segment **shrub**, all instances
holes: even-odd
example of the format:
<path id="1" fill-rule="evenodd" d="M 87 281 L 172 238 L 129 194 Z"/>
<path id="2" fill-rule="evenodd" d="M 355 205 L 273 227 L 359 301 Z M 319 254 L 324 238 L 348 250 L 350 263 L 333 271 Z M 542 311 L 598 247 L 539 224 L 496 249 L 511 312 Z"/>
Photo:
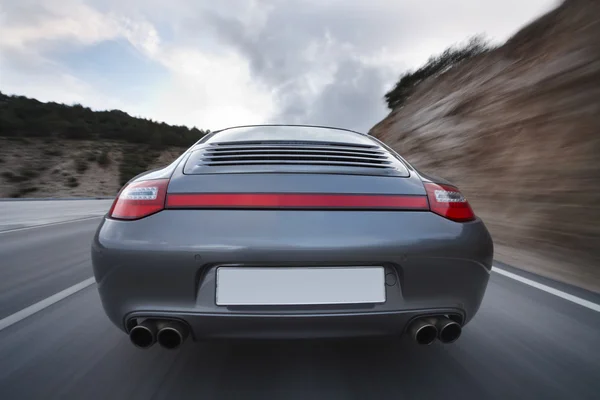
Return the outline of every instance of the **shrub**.
<path id="1" fill-rule="evenodd" d="M 33 186 L 29 186 L 20 189 L 19 192 L 21 196 L 38 191 L 38 188 Z"/>
<path id="2" fill-rule="evenodd" d="M 3 171 L 2 174 L 3 178 L 9 182 L 13 183 L 20 182 L 21 182 L 20 177 L 12 172 L 10 171 Z"/>
<path id="3" fill-rule="evenodd" d="M 95 152 L 91 151 L 89 151 L 86 156 L 86 160 L 90 162 L 92 162 L 96 161 L 97 157 Z"/>
<path id="4" fill-rule="evenodd" d="M 86 161 L 82 159 L 78 159 L 75 163 L 75 168 L 78 173 L 82 173 L 86 171 L 87 170 L 89 166 L 87 162 Z"/>
<path id="5" fill-rule="evenodd" d="M 98 157 L 97 160 L 98 164 L 102 167 L 104 167 L 108 166 L 111 162 L 111 160 L 109 156 L 109 152 L 108 149 L 104 149 Z"/>
<path id="6" fill-rule="evenodd" d="M 71 177 L 68 178 L 66 185 L 69 187 L 73 188 L 79 186 L 79 183 L 76 177 L 71 176 Z"/>
<path id="7" fill-rule="evenodd" d="M 23 168 L 18 175 L 10 171 L 3 171 L 2 175 L 8 182 L 13 183 L 18 183 L 27 181 L 34 177 L 35 177 L 39 174 L 34 170 L 26 168 Z"/>
<path id="8" fill-rule="evenodd" d="M 20 171 L 20 175 L 24 178 L 26 178 L 23 180 L 28 180 L 36 177 L 39 176 L 39 172 L 36 168 L 28 167 L 22 167 Z"/>
<path id="9" fill-rule="evenodd" d="M 148 170 L 148 166 L 153 162 L 160 153 L 153 151 L 149 151 L 147 147 L 137 149 L 137 151 L 125 149 L 123 158 L 119 166 L 120 178 L 120 184 L 123 185 L 131 179 L 139 174 Z"/>
<path id="10" fill-rule="evenodd" d="M 44 155 L 49 156 L 61 156 L 63 155 L 63 151 L 59 149 L 45 149 L 43 153 Z"/>
<path id="11" fill-rule="evenodd" d="M 31 143 L 30 140 L 20 136 L 8 136 L 7 138 L 12 141 L 18 143 L 26 144 L 30 144 Z M 0 119 L 0 124 L 2 123 Z"/>
<path id="12" fill-rule="evenodd" d="M 9 197 L 13 198 L 17 198 L 25 196 L 38 190 L 38 188 L 33 186 L 29 186 L 21 188 L 20 188 L 9 195 Z"/>

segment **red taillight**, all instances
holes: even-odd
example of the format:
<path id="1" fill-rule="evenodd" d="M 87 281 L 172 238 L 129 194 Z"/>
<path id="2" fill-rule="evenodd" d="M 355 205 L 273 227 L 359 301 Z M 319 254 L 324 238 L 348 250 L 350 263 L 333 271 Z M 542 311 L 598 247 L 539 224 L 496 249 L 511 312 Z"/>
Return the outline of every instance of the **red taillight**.
<path id="1" fill-rule="evenodd" d="M 475 216 L 467 200 L 456 187 L 446 185 L 430 183 L 424 183 L 429 201 L 431 211 L 451 220 L 459 222 L 467 222 L 475 219 Z"/>
<path id="2" fill-rule="evenodd" d="M 378 195 L 367 194 L 363 195 L 349 194 L 323 194 L 301 193 L 205 193 L 201 194 L 170 194 L 167 198 L 167 208 L 233 208 L 256 209 L 357 209 L 380 210 L 428 210 L 427 200 L 425 196 L 385 195 Z"/>
<path id="3" fill-rule="evenodd" d="M 153 180 L 134 182 L 123 188 L 115 200 L 108 215 L 112 218 L 130 220 L 139 219 L 163 210 L 165 206 L 165 201 L 167 188 L 169 181 L 168 179 Z"/>

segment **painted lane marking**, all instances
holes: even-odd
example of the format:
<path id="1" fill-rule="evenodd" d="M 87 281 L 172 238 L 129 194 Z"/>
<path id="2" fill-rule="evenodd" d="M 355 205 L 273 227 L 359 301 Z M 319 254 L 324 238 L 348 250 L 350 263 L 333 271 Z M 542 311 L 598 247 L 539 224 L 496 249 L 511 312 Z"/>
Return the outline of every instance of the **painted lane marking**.
<path id="1" fill-rule="evenodd" d="M 0 331 L 1 331 L 22 320 L 56 303 L 71 295 L 76 293 L 95 283 L 95 277 L 91 277 L 87 279 L 51 296 L 11 315 L 0 320 Z"/>
<path id="2" fill-rule="evenodd" d="M 600 305 L 593 303 L 589 301 L 564 292 L 540 283 L 534 281 L 520 276 L 496 267 L 492 267 L 492 271 L 523 283 L 530 286 L 546 292 L 569 301 L 587 308 L 600 313 Z"/>
<path id="3" fill-rule="evenodd" d="M 52 226 L 65 224 L 79 222 L 84 221 L 101 218 L 104 214 L 100 215 L 80 218 L 66 221 L 61 221 L 43 224 L 34 225 L 5 230 L 0 230 L 0 234 L 13 232 L 31 229 L 47 227 Z"/>

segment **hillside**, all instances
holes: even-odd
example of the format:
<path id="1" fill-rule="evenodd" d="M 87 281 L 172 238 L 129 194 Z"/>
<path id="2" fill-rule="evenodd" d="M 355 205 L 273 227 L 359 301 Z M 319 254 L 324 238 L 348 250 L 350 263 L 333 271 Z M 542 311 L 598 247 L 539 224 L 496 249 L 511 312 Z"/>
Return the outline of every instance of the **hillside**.
<path id="1" fill-rule="evenodd" d="M 210 131 L 165 124 L 131 116 L 119 110 L 95 111 L 80 105 L 72 106 L 50 102 L 46 103 L 21 96 L 10 96 L 0 93 L 0 197 L 86 197 L 114 195 L 122 185 L 134 176 L 146 170 L 166 165 L 176 158 L 178 154 Z"/>
<path id="2" fill-rule="evenodd" d="M 441 176 L 459 185 L 490 229 L 495 240 L 497 258 L 547 276 L 600 292 L 600 103 L 600 3 L 583 0 L 567 0 L 557 8 L 522 29 L 502 46 L 476 55 L 443 73 L 425 79 L 417 85 L 404 102 L 373 128 L 370 133 L 388 143 L 424 172 Z"/>
<path id="3" fill-rule="evenodd" d="M 150 169 L 166 166 L 183 152 L 185 147 L 169 147 L 161 150 L 117 141 L 65 140 L 43 139 L 36 138 L 16 140 L 0 137 L 0 198 L 39 197 L 55 197 L 59 198 L 74 197 L 114 196 L 125 182 L 137 174 Z"/>

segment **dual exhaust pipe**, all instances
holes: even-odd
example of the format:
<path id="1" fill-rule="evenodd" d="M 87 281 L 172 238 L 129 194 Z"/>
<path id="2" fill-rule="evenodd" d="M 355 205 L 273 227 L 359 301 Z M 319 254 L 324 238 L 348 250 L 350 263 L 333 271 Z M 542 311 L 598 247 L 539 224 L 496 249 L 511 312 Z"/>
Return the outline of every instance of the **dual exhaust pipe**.
<path id="1" fill-rule="evenodd" d="M 160 321 L 146 320 L 131 329 L 129 336 L 131 341 L 136 347 L 144 349 L 150 348 L 157 342 L 162 347 L 168 349 L 176 349 L 181 346 L 189 334 L 189 329 L 183 323 L 176 321 Z"/>
<path id="2" fill-rule="evenodd" d="M 446 317 L 430 317 L 418 319 L 411 324 L 409 328 L 409 331 L 412 337 L 418 344 L 427 345 L 433 343 L 436 339 L 445 344 L 451 343 L 455 341 L 460 337 L 462 330 L 460 324 Z"/>
<path id="3" fill-rule="evenodd" d="M 161 347 L 168 349 L 176 349 L 180 347 L 186 339 L 189 334 L 189 330 L 186 325 L 178 321 L 162 321 L 146 320 L 131 329 L 129 336 L 131 341 L 136 347 L 144 349 L 149 348 L 158 342 Z M 411 336 L 418 344 L 425 345 L 431 345 L 436 339 L 445 344 L 452 343 L 458 339 L 462 332 L 461 325 L 454 321 L 446 317 L 427 317 L 415 320 L 409 327 L 409 332 Z"/>

